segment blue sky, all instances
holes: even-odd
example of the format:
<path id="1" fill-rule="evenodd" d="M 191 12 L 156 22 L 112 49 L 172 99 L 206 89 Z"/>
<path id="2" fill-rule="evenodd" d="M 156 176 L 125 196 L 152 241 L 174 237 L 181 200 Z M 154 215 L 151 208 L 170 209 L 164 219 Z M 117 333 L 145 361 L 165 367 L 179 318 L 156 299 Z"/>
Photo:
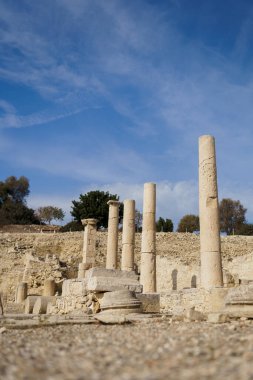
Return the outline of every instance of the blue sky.
<path id="1" fill-rule="evenodd" d="M 31 192 L 27 203 L 34 208 L 50 204 L 63 207 L 68 221 L 71 201 L 87 191 L 99 189 L 119 194 L 121 200 L 128 198 L 136 199 L 138 209 L 142 209 L 143 183 L 149 181 L 157 182 L 157 216 L 169 217 L 176 223 L 185 213 L 198 213 L 198 137 L 203 134 L 212 134 L 216 137 L 219 196 L 239 199 L 248 210 L 247 220 L 253 222 L 253 178 L 252 173 L 253 143 L 253 3 L 249 0 L 166 0 L 106 0 L 44 0 L 40 1 L 12 0 L 0 0 L 0 166 L 1 180 L 11 175 L 29 177 Z"/>

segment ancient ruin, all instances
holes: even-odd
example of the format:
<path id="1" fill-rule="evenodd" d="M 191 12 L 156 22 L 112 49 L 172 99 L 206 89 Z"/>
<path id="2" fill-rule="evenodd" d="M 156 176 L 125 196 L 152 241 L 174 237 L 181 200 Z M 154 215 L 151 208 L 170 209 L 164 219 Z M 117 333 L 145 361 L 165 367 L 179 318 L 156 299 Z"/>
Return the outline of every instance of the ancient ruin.
<path id="1" fill-rule="evenodd" d="M 84 278 L 85 276 L 85 271 L 95 265 L 95 257 L 96 253 L 95 252 L 96 236 L 97 220 L 95 219 L 84 219 L 83 218 L 82 223 L 85 227 L 84 233 L 83 248 L 83 258 L 82 263 L 79 264 L 78 277 L 79 278 Z"/>
<path id="2" fill-rule="evenodd" d="M 153 183 L 145 183 L 144 186 L 143 209 L 142 241 L 141 252 L 141 266 L 140 281 L 143 286 L 143 293 L 152 293 L 156 292 L 156 226 L 156 222 L 155 218 L 156 212 L 156 185 Z"/>
<path id="3" fill-rule="evenodd" d="M 108 233 L 107 248 L 106 265 L 106 269 L 116 269 L 117 267 L 118 244 L 118 235 L 119 213 L 119 202 L 115 200 L 111 200 L 108 202 L 109 208 Z"/>
<path id="4" fill-rule="evenodd" d="M 134 271 L 134 265 L 135 231 L 135 200 L 125 200 L 124 203 L 123 229 L 122 240 L 122 252 L 121 269 L 128 271 Z"/>
<path id="5" fill-rule="evenodd" d="M 131 199 L 124 200 L 122 235 L 119 231 L 119 213 L 120 201 L 109 200 L 108 232 L 97 231 L 97 220 L 92 218 L 82 220 L 84 231 L 81 238 L 80 233 L 69 233 L 67 239 L 69 246 L 63 249 L 61 239 L 66 239 L 62 236 L 53 249 L 48 248 L 49 240 L 41 235 L 32 242 L 27 243 L 17 272 L 10 273 L 9 280 L 2 283 L 1 310 L 10 310 L 23 318 L 35 318 L 39 315 L 58 318 L 66 317 L 79 321 L 83 318 L 94 318 L 102 323 L 114 323 L 134 320 L 155 315 L 159 317 L 166 315 L 183 318 L 188 321 L 201 321 L 206 320 L 212 323 L 225 322 L 230 318 L 253 317 L 253 269 L 252 260 L 253 242 L 245 241 L 244 255 L 238 251 L 238 246 L 233 246 L 237 241 L 227 237 L 221 248 L 215 142 L 212 136 L 207 135 L 199 137 L 199 194 L 200 238 L 195 234 L 156 233 L 156 185 L 152 183 L 144 183 L 142 234 L 135 232 L 135 201 Z M 23 252 L 24 241 L 22 237 L 14 241 L 12 248 L 6 248 L 11 260 L 15 260 L 18 252 Z M 164 240 L 167 248 L 162 250 Z M 60 247 L 60 254 L 54 251 Z M 53 239 L 59 239 L 55 233 Z M 183 245 L 186 238 L 188 243 Z"/>
<path id="6" fill-rule="evenodd" d="M 220 236 L 219 210 L 217 176 L 216 161 L 215 142 L 213 136 L 206 135 L 199 138 L 199 207 L 200 229 L 200 243 L 201 265 L 201 286 L 206 289 L 214 287 L 220 287 L 223 285 L 223 281 L 221 257 Z"/>

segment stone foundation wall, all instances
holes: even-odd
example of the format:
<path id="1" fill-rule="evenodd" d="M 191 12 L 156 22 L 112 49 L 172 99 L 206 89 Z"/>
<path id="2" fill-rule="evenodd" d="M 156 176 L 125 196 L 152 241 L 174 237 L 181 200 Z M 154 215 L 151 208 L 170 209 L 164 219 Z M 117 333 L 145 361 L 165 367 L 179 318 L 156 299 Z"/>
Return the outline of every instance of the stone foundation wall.
<path id="1" fill-rule="evenodd" d="M 0 287 L 10 300 L 13 300 L 17 284 L 22 280 L 24 273 L 28 282 L 30 294 L 41 294 L 42 286 L 45 279 L 52 276 L 59 284 L 62 279 L 77 277 L 78 264 L 82 259 L 83 232 L 73 232 L 71 233 L 56 233 L 52 234 L 40 233 L 0 233 Z M 199 284 L 199 236 L 187 233 L 157 233 L 157 292 L 164 292 L 194 287 Z M 253 237 L 233 236 L 222 239 L 223 266 L 229 273 L 242 279 L 253 278 Z M 96 265 L 104 267 L 106 251 L 107 233 L 98 231 L 96 242 Z M 138 271 L 140 265 L 141 233 L 136 234 L 135 262 Z M 120 265 L 122 242 L 122 236 L 120 232 L 119 237 L 119 252 L 118 265 Z M 30 268 L 26 265 L 30 256 Z"/>

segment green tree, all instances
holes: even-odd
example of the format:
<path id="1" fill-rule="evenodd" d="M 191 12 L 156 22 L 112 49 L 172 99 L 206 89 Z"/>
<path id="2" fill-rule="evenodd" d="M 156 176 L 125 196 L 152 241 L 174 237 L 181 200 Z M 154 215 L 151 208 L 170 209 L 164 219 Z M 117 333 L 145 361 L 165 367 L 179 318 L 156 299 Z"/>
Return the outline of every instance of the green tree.
<path id="1" fill-rule="evenodd" d="M 119 200 L 118 195 L 107 192 L 97 190 L 95 191 L 91 191 L 85 194 L 80 194 L 79 201 L 72 200 L 73 204 L 71 214 L 76 221 L 80 221 L 85 218 L 94 218 L 98 220 L 98 227 L 103 227 L 107 228 L 108 224 L 109 207 L 106 203 L 110 200 Z M 119 220 L 121 220 L 123 216 L 123 205 L 121 202 L 119 210 Z"/>
<path id="2" fill-rule="evenodd" d="M 26 177 L 22 176 L 18 179 L 14 176 L 10 176 L 4 181 L 0 181 L 0 205 L 7 201 L 8 200 L 12 201 L 14 203 L 26 203 L 25 199 L 29 194 L 29 181 Z"/>
<path id="3" fill-rule="evenodd" d="M 17 224 L 21 225 L 28 224 L 39 224 L 39 222 L 37 218 L 33 209 L 29 208 L 24 204 L 20 202 L 16 203 L 13 202 L 9 200 L 5 201 L 0 208 L 0 225 Z"/>
<path id="4" fill-rule="evenodd" d="M 236 201 L 229 198 L 224 198 L 226 199 L 222 199 L 219 205 L 220 217 L 220 226 L 221 230 L 227 232 L 228 236 L 229 235 L 233 233 L 238 233 L 245 222 L 245 216 L 247 209 L 241 204 L 239 200 Z"/>
<path id="5" fill-rule="evenodd" d="M 84 227 L 81 222 L 77 221 L 72 221 L 68 223 L 63 226 L 58 230 L 61 232 L 67 232 L 80 231 L 84 231 Z"/>
<path id="6" fill-rule="evenodd" d="M 156 231 L 159 232 L 173 232 L 173 223 L 171 219 L 165 219 L 161 217 L 160 217 L 156 223 Z"/>
<path id="7" fill-rule="evenodd" d="M 36 214 L 38 218 L 41 222 L 43 222 L 51 224 L 51 221 L 54 220 L 63 220 L 65 215 L 65 214 L 62 209 L 54 206 L 45 206 L 43 207 L 39 207 L 36 212 Z"/>
<path id="8" fill-rule="evenodd" d="M 22 176 L 19 179 L 14 176 L 10 176 L 4 181 L 0 181 L 0 224 L 38 224 L 39 222 L 35 215 L 34 210 L 27 207 L 26 202 L 26 198 L 29 194 L 29 181 L 26 177 Z"/>
<path id="9" fill-rule="evenodd" d="M 237 231 L 237 234 L 240 235 L 252 236 L 253 234 L 253 224 L 248 223 L 244 223 L 244 225 L 243 223 Z"/>
<path id="10" fill-rule="evenodd" d="M 189 214 L 184 216 L 183 216 L 179 223 L 177 231 L 180 232 L 190 232 L 199 231 L 199 216 L 191 214 Z"/>

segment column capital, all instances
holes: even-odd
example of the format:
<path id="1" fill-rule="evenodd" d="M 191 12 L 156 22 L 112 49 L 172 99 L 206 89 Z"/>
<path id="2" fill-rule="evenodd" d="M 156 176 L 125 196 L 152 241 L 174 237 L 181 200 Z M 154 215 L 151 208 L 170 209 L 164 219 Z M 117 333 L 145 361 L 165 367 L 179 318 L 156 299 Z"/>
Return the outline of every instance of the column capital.
<path id="1" fill-rule="evenodd" d="M 81 221 L 83 226 L 88 225 L 92 225 L 96 226 L 96 225 L 98 221 L 97 219 L 92 218 L 88 218 L 86 219 L 82 219 Z"/>
<path id="2" fill-rule="evenodd" d="M 117 206 L 121 203 L 119 201 L 115 200 L 110 200 L 106 203 L 110 206 L 111 205 Z"/>

